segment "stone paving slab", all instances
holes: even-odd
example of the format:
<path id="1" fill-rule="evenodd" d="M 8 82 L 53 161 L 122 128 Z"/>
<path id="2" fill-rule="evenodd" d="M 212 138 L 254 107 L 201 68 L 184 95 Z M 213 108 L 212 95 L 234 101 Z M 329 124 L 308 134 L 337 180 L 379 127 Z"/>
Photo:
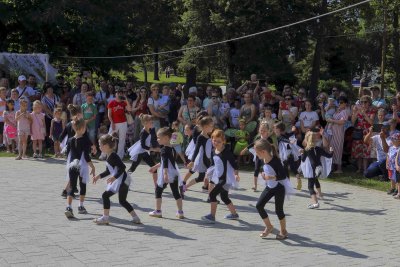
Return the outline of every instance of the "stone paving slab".
<path id="1" fill-rule="evenodd" d="M 140 165 L 133 177 L 134 182 L 128 195 L 128 201 L 133 204 L 143 223 L 139 225 L 130 224 L 127 212 L 119 205 L 117 196 L 112 197 L 111 217 L 110 226 L 97 226 L 91 221 L 102 213 L 101 195 L 105 188 L 105 181 L 101 181 L 96 185 L 88 184 L 86 206 L 89 214 L 83 215 L 77 214 L 78 201 L 74 201 L 73 206 L 77 219 L 69 221 L 64 217 L 65 201 L 59 196 L 65 184 L 65 163 L 62 159 L 28 160 L 16 161 L 11 158 L 0 158 L 0 179 L 3 191 L 0 195 L 0 266 L 166 266 L 170 265 L 211 266 L 259 266 L 263 265 L 284 266 L 398 266 L 398 251 L 400 236 L 397 226 L 400 220 L 399 203 L 384 193 L 343 184 L 321 181 L 324 198 L 319 209 L 308 211 L 309 196 L 305 187 L 284 204 L 290 238 L 284 241 L 276 241 L 273 236 L 265 241 L 257 236 L 264 228 L 255 207 L 260 192 L 251 191 L 252 174 L 248 172 L 241 173 L 241 190 L 231 191 L 231 197 L 240 215 L 240 221 L 227 221 L 222 218 L 228 211 L 224 205 L 219 205 L 217 213 L 217 225 L 206 225 L 200 218 L 209 212 L 209 204 L 204 202 L 207 197 L 198 184 L 188 191 L 184 202 L 185 220 L 175 219 L 176 205 L 169 188 L 165 190 L 163 201 L 163 219 L 151 218 L 146 214 L 154 208 L 155 203 L 152 180 L 146 165 Z M 273 211 L 273 201 L 266 206 L 273 224 L 278 228 L 280 223 Z M 105 162 L 95 162 L 97 174 L 105 169 Z"/>

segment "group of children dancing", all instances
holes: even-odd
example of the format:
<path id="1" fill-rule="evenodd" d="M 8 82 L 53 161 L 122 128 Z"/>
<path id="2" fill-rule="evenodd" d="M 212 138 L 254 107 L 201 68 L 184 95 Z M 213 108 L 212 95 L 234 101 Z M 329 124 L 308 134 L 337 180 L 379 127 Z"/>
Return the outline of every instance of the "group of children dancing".
<path id="1" fill-rule="evenodd" d="M 153 127 L 153 121 L 151 115 L 141 115 L 140 118 L 143 128 L 140 133 L 140 140 L 127 150 L 132 161 L 131 166 L 128 170 L 120 157 L 114 151 L 118 141 L 117 134 L 113 133 L 103 135 L 99 140 L 99 148 L 106 157 L 106 170 L 97 176 L 89 154 L 93 146 L 86 132 L 86 126 L 81 114 L 79 107 L 70 108 L 72 121 L 66 126 L 65 136 L 68 140 L 65 144 L 65 150 L 67 154 L 67 183 L 66 187 L 67 203 L 65 214 L 68 218 L 74 218 L 72 203 L 79 179 L 79 200 L 78 213 L 83 214 L 87 213 L 84 204 L 86 186 L 91 175 L 94 184 L 100 179 L 108 177 L 106 189 L 102 195 L 104 212 L 102 216 L 93 221 L 97 224 L 109 224 L 110 202 L 110 197 L 118 192 L 119 202 L 130 214 L 132 222 L 137 224 L 142 222 L 131 205 L 126 201 L 132 176 L 142 159 L 150 167 L 149 171 L 152 175 L 155 195 L 155 209 L 148 214 L 152 217 L 162 218 L 162 195 L 168 184 L 177 205 L 176 217 L 184 220 L 183 203 L 184 194 L 186 190 L 197 183 L 203 183 L 203 189 L 208 190 L 208 201 L 210 205 L 210 213 L 202 217 L 206 223 L 215 223 L 218 203 L 217 195 L 227 207 L 230 212 L 224 218 L 230 220 L 237 220 L 239 216 L 232 201 L 229 197 L 229 189 L 237 188 L 240 180 L 238 165 L 230 149 L 223 131 L 218 129 L 214 129 L 214 120 L 206 114 L 199 114 L 196 125 L 186 125 L 184 131 L 190 141 L 185 153 L 189 160 L 186 165 L 188 169 L 187 174 L 182 178 L 176 160 L 178 156 L 173 140 L 174 129 L 162 128 L 156 132 Z M 308 208 L 318 208 L 315 186 L 318 194 L 322 198 L 318 177 L 329 175 L 332 153 L 332 148 L 328 153 L 318 146 L 320 139 L 319 133 L 310 131 L 305 138 L 305 148 L 301 149 L 296 144 L 295 139 L 283 132 L 281 125 L 277 124 L 271 130 L 269 124 L 261 122 L 259 129 L 260 137 L 246 149 L 255 155 L 254 190 L 257 190 L 258 183 L 262 182 L 264 188 L 256 204 L 256 208 L 265 225 L 265 229 L 259 236 L 265 238 L 274 230 L 264 206 L 275 196 L 275 211 L 280 221 L 280 231 L 276 238 L 280 240 L 287 238 L 286 221 L 283 208 L 285 198 L 295 192 L 289 180 L 288 166 L 298 164 L 296 174 L 301 171 L 307 180 L 312 202 Z M 160 153 L 160 162 L 156 163 L 150 155 L 152 151 Z M 273 130 L 278 138 L 275 142 L 269 136 Z M 197 172 L 199 176 L 189 181 L 191 175 Z"/>

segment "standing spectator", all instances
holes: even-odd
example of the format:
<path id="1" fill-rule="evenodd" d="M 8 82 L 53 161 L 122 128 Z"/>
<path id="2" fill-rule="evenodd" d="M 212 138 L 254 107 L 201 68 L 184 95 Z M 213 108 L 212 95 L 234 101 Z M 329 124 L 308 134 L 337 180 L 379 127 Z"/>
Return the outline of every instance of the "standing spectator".
<path id="1" fill-rule="evenodd" d="M 337 87 L 333 87 L 331 90 L 331 94 L 330 97 L 334 98 L 336 100 L 339 98 L 340 94 L 340 92 Z M 362 89 L 362 85 L 360 88 Z"/>
<path id="2" fill-rule="evenodd" d="M 65 107 L 72 103 L 71 92 L 70 84 L 66 83 L 57 91 L 60 93 L 60 102 L 62 102 Z"/>
<path id="3" fill-rule="evenodd" d="M 59 103 L 60 99 L 57 95 L 54 94 L 53 87 L 49 84 L 45 89 L 45 93 L 41 100 L 42 106 L 43 111 L 45 115 L 45 121 L 46 133 L 49 133 L 50 131 L 51 122 L 53 118 L 54 110 L 55 109 L 57 104 Z M 50 139 L 46 136 L 46 146 L 48 149 L 51 145 Z"/>
<path id="4" fill-rule="evenodd" d="M 26 78 L 24 75 L 20 75 L 18 78 L 18 84 L 19 84 L 17 88 L 19 96 L 17 97 L 20 99 L 23 97 L 25 97 L 28 102 L 28 111 L 30 112 L 32 109 L 32 102 L 31 102 L 34 98 L 36 94 L 36 93 L 31 87 L 27 86 L 27 83 Z"/>
<path id="5" fill-rule="evenodd" d="M 363 172 L 367 169 L 368 165 L 368 160 L 370 157 L 370 152 L 369 145 L 365 144 L 362 137 L 368 133 L 369 129 L 373 123 L 375 118 L 375 112 L 373 108 L 371 108 L 372 100 L 370 96 L 362 96 L 360 100 L 361 106 L 357 105 L 354 105 L 352 113 L 351 121 L 355 127 L 353 136 L 352 151 L 352 158 L 356 160 L 358 168 L 357 172 L 359 173 Z"/>
<path id="6" fill-rule="evenodd" d="M 6 88 L 6 91 L 7 93 L 6 94 L 8 98 L 10 95 L 11 90 L 9 86 L 9 80 L 6 78 L 0 78 L 0 87 L 2 87 Z"/>
<path id="7" fill-rule="evenodd" d="M 300 112 L 304 111 L 305 107 L 305 103 L 307 99 L 306 97 L 306 93 L 305 88 L 301 87 L 302 88 L 299 88 L 298 94 L 296 98 L 295 97 L 294 106 L 296 106 L 298 108 L 299 112 Z"/>
<path id="8" fill-rule="evenodd" d="M 203 101 L 202 109 L 204 110 L 208 110 L 208 107 L 211 102 L 212 98 L 212 95 L 213 91 L 212 86 L 208 85 L 206 89 L 206 97 Z"/>
<path id="9" fill-rule="evenodd" d="M 168 120 L 170 124 L 178 120 L 178 112 L 181 106 L 181 92 L 177 90 L 173 87 L 170 87 L 175 89 L 170 90 L 170 111 L 168 114 Z"/>
<path id="10" fill-rule="evenodd" d="M 143 125 L 141 125 L 140 115 L 143 114 L 148 114 L 147 99 L 147 92 L 146 88 L 143 86 L 139 88 L 139 93 L 138 97 L 132 105 L 132 111 L 134 115 L 134 123 L 135 127 L 133 137 L 133 141 L 136 142 L 139 140 L 139 136 L 140 132 L 143 127 Z"/>
<path id="11" fill-rule="evenodd" d="M 125 143 L 127 131 L 127 122 L 125 114 L 126 111 L 130 112 L 132 111 L 131 106 L 127 100 L 123 95 L 123 91 L 119 88 L 116 91 L 116 95 L 117 97 L 108 104 L 108 118 L 111 125 L 110 130 L 110 134 L 113 130 L 118 133 L 118 144 L 117 153 L 120 158 L 123 159 L 125 152 Z"/>
<path id="12" fill-rule="evenodd" d="M 166 115 L 163 114 L 158 110 L 160 105 L 159 103 L 160 101 L 159 89 L 158 85 L 154 84 L 152 84 L 150 88 L 151 90 L 151 94 L 149 98 L 148 97 L 148 101 L 147 105 L 153 118 L 153 125 L 156 131 L 161 127 L 160 120 L 161 119 L 166 118 Z"/>
<path id="13" fill-rule="evenodd" d="M 36 78 L 33 74 L 30 74 L 28 75 L 27 86 L 32 88 L 34 93 L 36 93 L 31 97 L 30 101 L 33 103 L 36 100 L 40 100 L 41 98 L 41 94 L 45 92 L 41 92 L 41 90 L 37 87 L 37 83 Z"/>
<path id="14" fill-rule="evenodd" d="M 54 87 L 54 90 L 56 94 L 61 96 L 62 95 L 64 90 L 65 80 L 63 76 L 59 75 L 55 78 L 57 79 L 57 83 Z"/>
<path id="15" fill-rule="evenodd" d="M 75 77 L 74 82 L 74 86 L 71 91 L 71 99 L 73 99 L 75 95 L 81 91 L 82 81 L 82 77 L 79 75 Z"/>
<path id="16" fill-rule="evenodd" d="M 318 114 L 314 111 L 312 111 L 312 104 L 310 100 L 306 100 L 305 103 L 305 111 L 301 112 L 299 117 L 300 125 L 300 129 L 303 134 L 304 134 L 308 131 L 316 126 L 319 119 Z"/>
<path id="17" fill-rule="evenodd" d="M 99 128 L 101 123 L 103 122 L 106 110 L 107 102 L 107 83 L 105 80 L 101 80 L 100 83 L 100 91 L 96 93 L 95 98 L 95 102 L 97 105 L 98 112 L 97 117 L 96 123 L 97 127 L 96 126 L 97 130 Z"/>
<path id="18" fill-rule="evenodd" d="M 107 97 L 107 105 L 113 100 L 115 99 L 115 88 L 113 84 L 111 83 L 109 83 L 108 86 L 108 94 L 106 95 Z"/>
<path id="19" fill-rule="evenodd" d="M 3 148 L 4 146 L 3 140 L 4 124 L 4 112 L 6 111 L 7 105 L 6 99 L 7 89 L 4 87 L 0 87 L 0 148 Z"/>
<path id="20" fill-rule="evenodd" d="M 386 106 L 386 104 L 385 99 L 380 97 L 380 91 L 379 87 L 375 86 L 371 88 L 372 94 L 372 105 L 376 107 L 377 108 L 385 108 Z"/>
<path id="21" fill-rule="evenodd" d="M 225 109 L 224 108 L 221 103 L 218 93 L 215 90 L 212 94 L 212 100 L 208 107 L 207 111 L 208 115 L 212 117 L 214 122 L 214 126 L 219 129 L 224 130 L 226 129 L 226 119 L 228 118 L 228 114 L 229 110 Z"/>
<path id="22" fill-rule="evenodd" d="M 181 125 L 186 125 L 190 124 L 192 125 L 196 125 L 197 113 L 199 112 L 199 108 L 195 105 L 195 99 L 196 99 L 194 95 L 189 95 L 187 101 L 187 105 L 182 105 L 178 113 L 178 120 L 183 124 Z"/>
<path id="23" fill-rule="evenodd" d="M 91 139 L 92 144 L 96 144 L 96 126 L 97 108 L 95 104 L 94 103 L 94 92 L 91 91 L 86 93 L 86 103 L 85 103 L 80 107 L 82 107 L 83 117 L 86 123 L 87 131 L 90 141 Z"/>
<path id="24" fill-rule="evenodd" d="M 251 135 L 252 131 L 249 129 L 248 128 L 250 123 L 253 124 L 257 121 L 256 111 L 256 107 L 255 106 L 252 102 L 252 96 L 248 93 L 247 92 L 244 96 L 244 104 L 241 108 L 240 114 L 240 118 L 245 120 L 246 125 L 246 129 Z M 253 130 L 256 128 L 255 126 Z"/>
<path id="25" fill-rule="evenodd" d="M 129 80 L 129 81 L 126 82 L 126 85 L 127 97 L 132 104 L 135 100 L 136 100 L 138 96 L 133 85 L 133 82 Z"/>
<path id="26" fill-rule="evenodd" d="M 327 119 L 329 129 L 332 131 L 332 138 L 329 145 L 333 148 L 333 163 L 336 167 L 335 173 L 342 173 L 342 159 L 344 142 L 344 138 L 345 130 L 344 126 L 348 118 L 347 106 L 348 102 L 347 98 L 343 97 L 339 97 L 338 102 L 339 100 L 339 106 L 332 118 Z"/>
<path id="27" fill-rule="evenodd" d="M 11 95 L 10 99 L 14 101 L 14 110 L 16 111 L 20 109 L 20 101 L 18 97 L 19 96 L 18 92 L 16 88 L 15 88 L 11 90 Z"/>
<path id="28" fill-rule="evenodd" d="M 280 101 L 278 115 L 278 119 L 282 121 L 285 126 L 285 132 L 291 132 L 293 126 L 298 113 L 298 111 L 297 107 L 292 106 L 292 102 L 293 98 L 291 95 L 286 95 L 284 99 L 286 99 L 284 101 Z"/>
<path id="29" fill-rule="evenodd" d="M 76 93 L 74 97 L 73 98 L 73 104 L 75 105 L 82 106 L 86 101 L 86 93 L 88 92 L 89 88 L 89 87 L 88 83 L 84 82 L 83 82 L 81 86 L 81 90 L 80 93 Z"/>

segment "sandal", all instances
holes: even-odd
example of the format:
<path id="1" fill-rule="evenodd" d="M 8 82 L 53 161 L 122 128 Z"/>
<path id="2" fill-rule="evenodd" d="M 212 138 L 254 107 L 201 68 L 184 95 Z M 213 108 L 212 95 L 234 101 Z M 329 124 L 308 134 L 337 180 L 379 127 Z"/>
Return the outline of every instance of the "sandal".
<path id="1" fill-rule="evenodd" d="M 23 158 L 20 156 L 18 156 L 14 159 L 17 160 L 21 160 Z"/>
<path id="2" fill-rule="evenodd" d="M 257 192 L 257 188 L 255 187 L 250 188 L 254 191 L 252 192 Z"/>
<path id="3" fill-rule="evenodd" d="M 260 235 L 261 238 L 265 238 L 271 233 L 273 233 L 271 232 L 275 229 L 272 227 L 269 229 L 267 229 L 263 231 Z"/>
<path id="4" fill-rule="evenodd" d="M 394 196 L 394 199 L 400 199 L 400 194 L 398 194 Z"/>
<path id="5" fill-rule="evenodd" d="M 288 233 L 287 230 L 284 234 L 280 234 L 280 233 L 276 235 L 276 240 L 284 240 L 288 238 Z"/>

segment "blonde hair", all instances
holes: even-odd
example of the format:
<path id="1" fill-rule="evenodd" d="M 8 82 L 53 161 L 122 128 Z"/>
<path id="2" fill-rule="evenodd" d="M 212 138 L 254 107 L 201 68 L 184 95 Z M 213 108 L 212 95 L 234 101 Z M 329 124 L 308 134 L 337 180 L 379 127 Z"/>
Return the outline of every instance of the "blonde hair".
<path id="1" fill-rule="evenodd" d="M 309 150 L 317 146 L 317 145 L 313 137 L 314 137 L 315 134 L 318 134 L 316 133 L 314 133 L 310 131 L 310 132 L 307 133 L 305 137 L 305 144 L 306 142 L 305 150 Z"/>
<path id="2" fill-rule="evenodd" d="M 103 145 L 107 145 L 112 149 L 114 149 L 118 140 L 118 134 L 116 132 L 112 132 L 114 133 L 104 135 L 99 138 L 99 142 Z"/>
<path id="3" fill-rule="evenodd" d="M 39 100 L 35 100 L 33 103 L 33 107 L 38 106 L 42 106 L 42 104 Z"/>
<path id="4" fill-rule="evenodd" d="M 153 116 L 147 114 L 143 114 L 143 113 L 139 115 L 139 118 L 142 124 L 144 124 L 145 123 L 153 120 Z"/>

